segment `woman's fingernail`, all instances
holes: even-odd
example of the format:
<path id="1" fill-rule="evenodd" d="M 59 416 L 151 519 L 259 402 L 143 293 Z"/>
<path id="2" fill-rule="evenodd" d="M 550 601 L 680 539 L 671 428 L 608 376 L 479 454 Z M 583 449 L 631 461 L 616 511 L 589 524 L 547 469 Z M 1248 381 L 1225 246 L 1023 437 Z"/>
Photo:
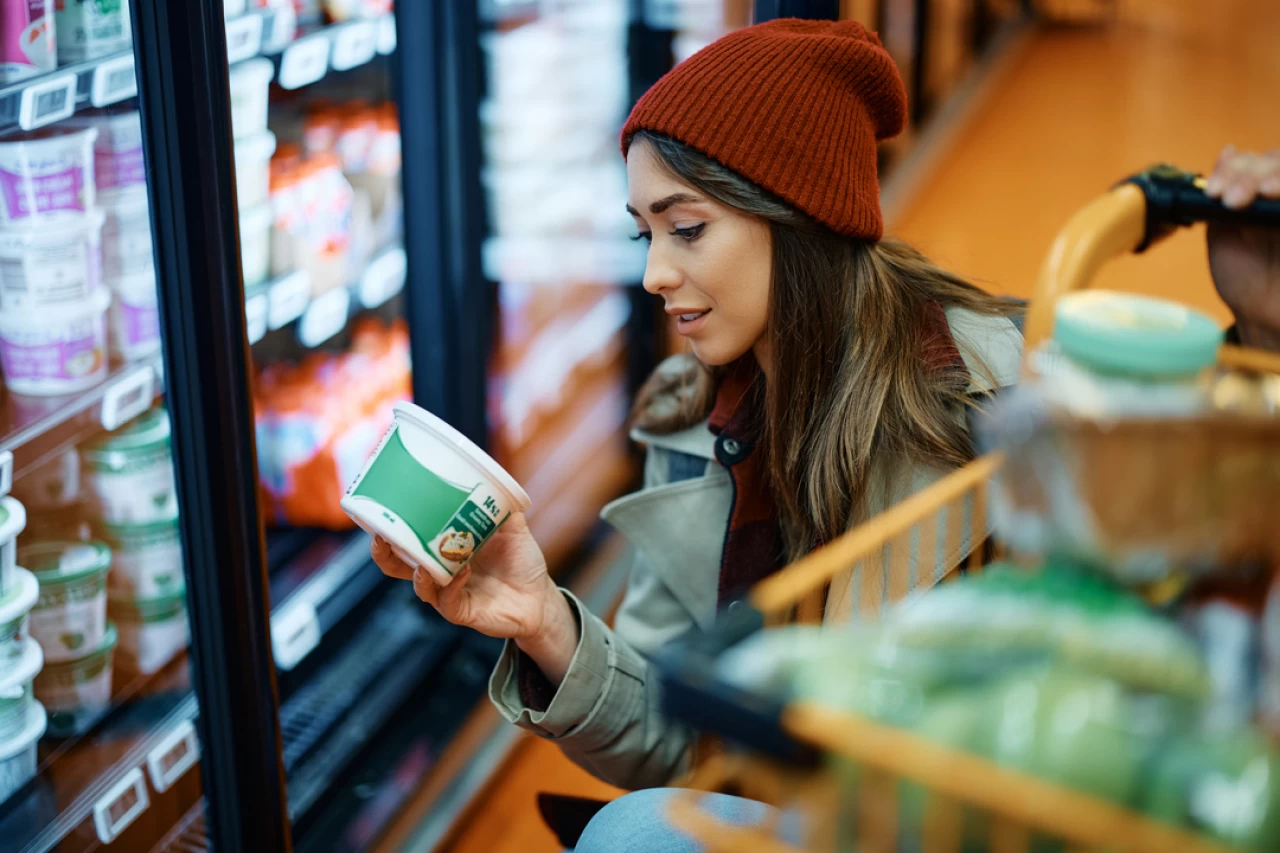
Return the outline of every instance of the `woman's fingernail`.
<path id="1" fill-rule="evenodd" d="M 1205 190 L 1206 194 L 1215 197 L 1221 193 L 1223 184 L 1222 179 L 1215 174 L 1206 180 Z"/>
<path id="2" fill-rule="evenodd" d="M 1222 196 L 1222 200 L 1225 205 L 1231 208 L 1241 208 L 1249 204 L 1252 199 L 1252 194 L 1246 189 L 1238 185 L 1233 185 L 1226 190 Z"/>
<path id="3" fill-rule="evenodd" d="M 1275 196 L 1280 195 L 1280 176 L 1270 176 L 1261 182 L 1259 188 L 1261 193 L 1270 196 Z"/>

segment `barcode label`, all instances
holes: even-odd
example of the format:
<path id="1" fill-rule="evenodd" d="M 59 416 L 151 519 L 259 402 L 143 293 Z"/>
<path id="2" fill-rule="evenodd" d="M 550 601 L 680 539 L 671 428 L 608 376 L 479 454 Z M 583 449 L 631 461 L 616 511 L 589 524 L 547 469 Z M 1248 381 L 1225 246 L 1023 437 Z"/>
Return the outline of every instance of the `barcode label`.
<path id="1" fill-rule="evenodd" d="M 25 130 L 31 130 L 66 118 L 74 113 L 78 80 L 77 76 L 73 71 L 69 73 L 36 83 L 23 90 L 19 110 L 19 126 Z"/>
<path id="2" fill-rule="evenodd" d="M 374 21 L 361 21 L 346 25 L 335 35 L 332 58 L 332 67 L 338 71 L 345 71 L 365 64 L 371 61 L 376 53 L 378 38 L 378 28 Z"/>
<path id="3" fill-rule="evenodd" d="M 395 52 L 397 45 L 397 36 L 396 23 L 394 14 L 389 14 L 382 17 L 379 23 L 378 52 L 384 55 L 389 55 Z"/>
<path id="4" fill-rule="evenodd" d="M 27 295 L 29 288 L 29 283 L 27 279 L 25 261 L 21 259 L 1 259 L 0 264 L 0 292 Z"/>
<path id="5" fill-rule="evenodd" d="M 140 768 L 134 767 L 129 771 L 94 805 L 93 812 L 94 824 L 99 840 L 104 844 L 109 844 L 119 836 L 149 805 L 149 795 L 145 779 Z"/>
<path id="6" fill-rule="evenodd" d="M 328 71 L 331 43 L 327 36 L 320 34 L 295 41 L 283 54 L 279 75 L 279 83 L 282 88 L 289 90 L 300 88 L 322 79 Z"/>
<path id="7" fill-rule="evenodd" d="M 298 339 L 305 347 L 315 347 L 333 337 L 345 327 L 350 310 L 350 294 L 346 288 L 335 288 L 313 300 L 301 318 L 298 329 Z"/>
<path id="8" fill-rule="evenodd" d="M 137 95 L 137 89 L 134 58 L 132 54 L 127 54 L 120 57 L 103 62 L 94 71 L 90 89 L 90 101 L 94 107 L 104 107 Z"/>
<path id="9" fill-rule="evenodd" d="M 258 55 L 261 51 L 264 23 L 262 15 L 253 14 L 234 18 L 226 22 L 227 59 L 230 65 Z"/>

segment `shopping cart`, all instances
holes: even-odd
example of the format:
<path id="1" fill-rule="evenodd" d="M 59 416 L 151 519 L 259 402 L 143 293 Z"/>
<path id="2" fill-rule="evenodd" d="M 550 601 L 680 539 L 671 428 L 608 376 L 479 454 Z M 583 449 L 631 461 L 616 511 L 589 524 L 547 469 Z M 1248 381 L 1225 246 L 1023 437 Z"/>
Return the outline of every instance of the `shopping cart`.
<path id="1" fill-rule="evenodd" d="M 868 622 L 911 592 L 982 568 L 984 558 L 1005 556 L 998 544 L 978 545 L 986 538 L 992 477 L 1004 463 L 1000 453 L 983 456 L 759 584 L 750 595 L 751 607 L 729 614 L 715 630 L 666 653 L 660 660 L 667 712 L 714 737 L 738 745 L 735 751 L 717 750 L 699 763 L 686 785 L 692 790 L 673 801 L 669 818 L 713 853 L 795 853 L 836 850 L 875 853 L 901 850 L 899 815 L 903 782 L 925 792 L 923 818 L 913 847 L 927 853 L 953 853 L 973 847 L 973 813 L 985 815 L 986 848 L 997 853 L 1021 853 L 1052 839 L 1071 851 L 1103 849 L 1122 853 L 1223 852 L 1234 849 L 1103 800 L 1050 783 L 856 715 L 812 704 L 787 704 L 728 685 L 715 674 L 716 657 L 758 629 L 786 623 L 855 618 Z M 1027 352 L 1051 334 L 1055 301 L 1063 294 L 1086 286 L 1103 262 L 1125 253 L 1142 251 L 1175 228 L 1210 219 L 1280 224 L 1280 204 L 1264 200 L 1245 212 L 1230 211 L 1205 195 L 1201 178 L 1161 165 L 1129 179 L 1076 214 L 1058 236 L 1044 264 L 1025 324 Z M 749 829 L 720 823 L 700 806 L 701 791 L 723 791 L 773 804 L 806 829 L 802 849 L 779 840 L 777 822 Z M 1280 356 L 1224 344 L 1218 357 L 1222 364 L 1242 370 L 1280 374 Z M 972 555 L 944 578 L 912 578 L 909 555 L 914 548 L 918 565 L 930 565 L 938 547 L 951 554 L 961 547 Z M 855 806 L 832 766 L 833 756 L 859 772 Z M 852 585 L 856 606 L 834 613 L 829 603 L 839 585 Z"/>

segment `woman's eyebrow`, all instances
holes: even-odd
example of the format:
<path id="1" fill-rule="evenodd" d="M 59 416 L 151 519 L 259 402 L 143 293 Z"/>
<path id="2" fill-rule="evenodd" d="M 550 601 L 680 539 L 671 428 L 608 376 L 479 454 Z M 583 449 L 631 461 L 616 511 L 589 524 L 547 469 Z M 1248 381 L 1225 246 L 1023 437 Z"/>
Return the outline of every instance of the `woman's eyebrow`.
<path id="1" fill-rule="evenodd" d="M 660 214 L 675 204 L 686 203 L 695 203 L 701 201 L 701 199 L 684 193 L 676 193 L 663 198 L 654 202 L 650 206 L 650 211 L 654 214 Z M 636 209 L 627 203 L 626 209 L 629 214 L 633 216 L 638 216 L 640 215 Z"/>

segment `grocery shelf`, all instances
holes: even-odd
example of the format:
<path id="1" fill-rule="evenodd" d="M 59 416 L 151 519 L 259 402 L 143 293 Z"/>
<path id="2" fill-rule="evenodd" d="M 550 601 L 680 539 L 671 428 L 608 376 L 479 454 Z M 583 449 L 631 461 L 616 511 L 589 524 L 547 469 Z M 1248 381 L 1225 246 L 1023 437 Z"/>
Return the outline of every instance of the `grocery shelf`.
<path id="1" fill-rule="evenodd" d="M 185 655 L 179 655 L 157 674 L 135 676 L 113 695 L 113 709 L 84 735 L 55 741 L 41 753 L 38 775 L 25 794 L 15 794 L 0 813 L 0 833 L 6 852 L 31 853 L 55 849 L 72 834 L 96 837 L 100 843 L 110 843 L 149 807 L 151 795 L 167 792 L 199 759 L 199 746 L 193 726 L 198 704 L 188 682 Z"/>
<path id="2" fill-rule="evenodd" d="M 152 853 L 204 853 L 212 850 L 212 842 L 205 818 L 204 800 L 203 799 L 187 812 L 161 841 L 153 848 Z"/>
<path id="3" fill-rule="evenodd" d="M 134 55 L 130 49 L 96 59 L 68 65 L 0 87 L 0 136 L 19 131 L 30 131 L 68 118 L 83 109 L 108 106 L 135 96 L 137 92 Z"/>
<path id="4" fill-rule="evenodd" d="M 283 29 L 277 12 L 264 16 L 264 37 L 261 43 L 261 55 L 271 57 L 277 64 L 275 82 L 284 89 L 293 90 L 321 81 L 330 71 L 346 71 L 370 63 L 377 55 L 389 55 L 395 51 L 397 42 L 394 14 L 388 14 L 376 19 L 355 20 L 299 32 L 292 40 L 282 44 L 272 39 L 272 30 Z M 237 26 L 235 18 L 228 22 L 229 30 Z M 249 32 L 254 27 L 250 24 L 241 24 Z M 250 35 L 246 35 L 246 44 L 253 42 Z M 247 53 L 247 49 L 236 54 L 238 58 Z"/>
<path id="5" fill-rule="evenodd" d="M 394 246 L 377 253 L 357 280 L 345 287 L 335 288 L 313 298 L 310 277 L 306 271 L 299 271 L 282 276 L 247 292 L 245 305 L 247 334 L 250 344 L 256 344 L 270 331 L 278 330 L 295 323 L 297 339 L 305 348 L 318 346 L 341 332 L 355 313 L 380 307 L 404 289 L 407 272 L 407 259 L 404 247 Z"/>
<path id="6" fill-rule="evenodd" d="M 114 430 L 147 409 L 163 394 L 163 360 L 158 352 L 152 357 L 113 368 L 105 381 L 83 392 L 55 397 L 34 397 L 9 394 L 0 407 L 0 457 L 7 451 L 13 454 L 12 476 L 16 479 L 46 460 L 77 445 L 103 430 Z"/>

